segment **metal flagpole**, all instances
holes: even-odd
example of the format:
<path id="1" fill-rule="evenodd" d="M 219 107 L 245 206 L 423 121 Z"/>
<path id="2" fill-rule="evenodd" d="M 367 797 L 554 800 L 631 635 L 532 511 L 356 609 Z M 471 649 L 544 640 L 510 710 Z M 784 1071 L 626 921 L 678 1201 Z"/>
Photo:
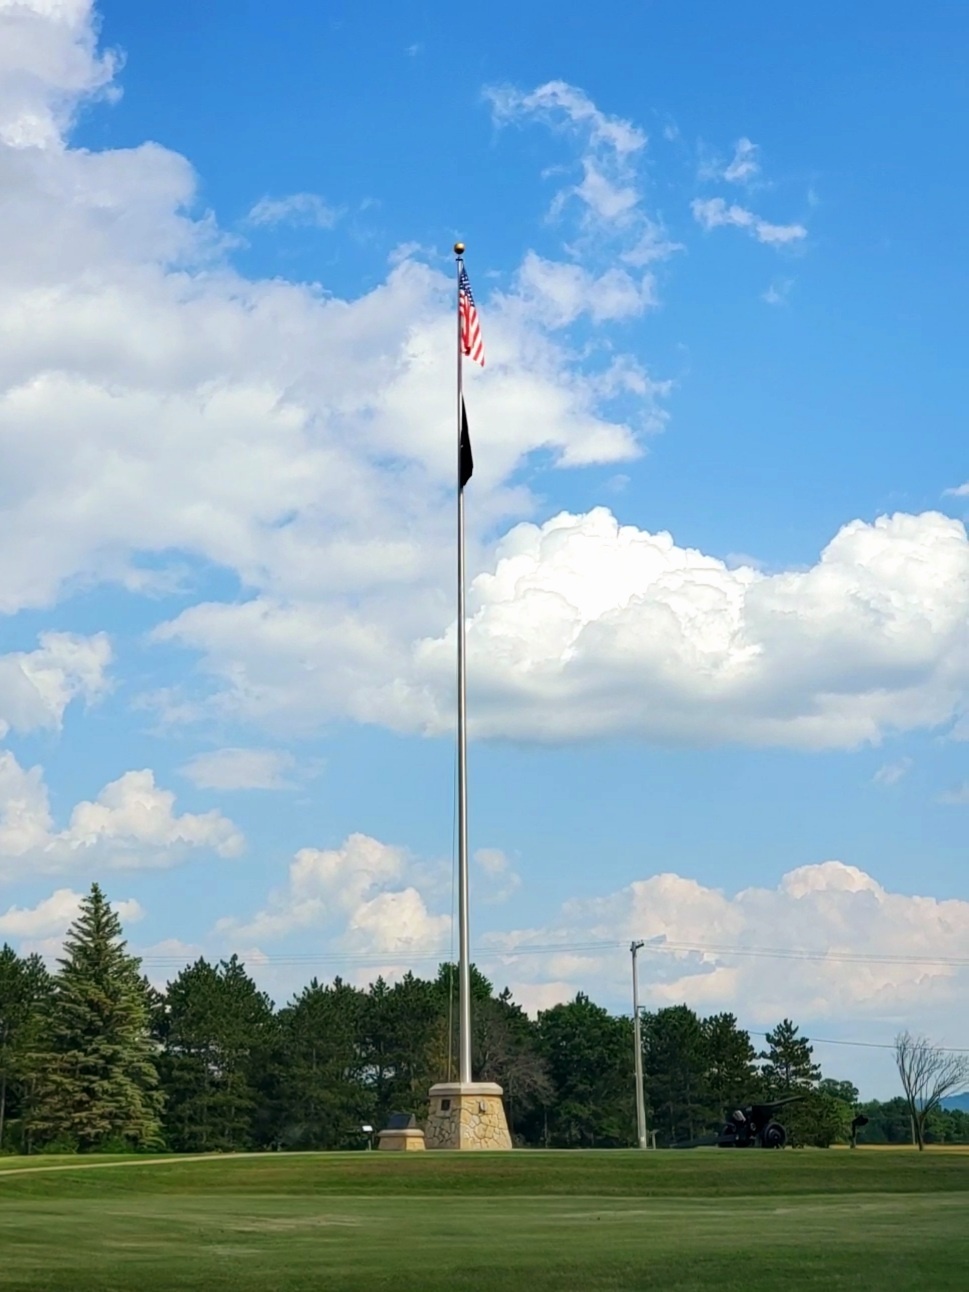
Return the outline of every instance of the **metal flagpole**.
<path id="1" fill-rule="evenodd" d="M 464 493 L 461 484 L 461 448 L 463 413 L 463 344 L 460 299 L 460 277 L 463 266 L 464 244 L 459 242 L 454 245 L 457 279 L 457 521 L 457 731 L 458 753 L 458 864 L 459 900 L 459 1081 L 466 1084 L 472 1082 L 471 1057 L 471 1019 L 467 789 L 466 685 L 465 633 L 465 548 Z"/>
<path id="2" fill-rule="evenodd" d="M 641 1033 L 638 992 L 637 952 L 644 946 L 643 941 L 633 941 L 630 945 L 632 961 L 634 1041 L 634 1064 L 636 1091 L 637 1141 L 640 1149 L 647 1149 L 645 1120 L 645 1106 L 643 1082 Z"/>

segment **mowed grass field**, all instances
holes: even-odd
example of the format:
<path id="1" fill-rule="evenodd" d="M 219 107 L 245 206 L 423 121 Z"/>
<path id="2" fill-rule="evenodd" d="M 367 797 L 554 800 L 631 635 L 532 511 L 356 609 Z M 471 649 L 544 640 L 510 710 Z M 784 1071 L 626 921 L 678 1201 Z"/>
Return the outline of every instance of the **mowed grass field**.
<path id="1" fill-rule="evenodd" d="M 757 1292 L 761 1289 L 944 1290 L 969 1289 L 969 1155 L 964 1152 L 860 1151 L 854 1152 L 529 1152 L 495 1155 L 269 1154 L 184 1160 L 0 1159 L 0 1288 L 112 1292 L 205 1289 L 239 1292 L 361 1292 L 384 1288 L 402 1292 L 525 1292 L 659 1289 Z"/>

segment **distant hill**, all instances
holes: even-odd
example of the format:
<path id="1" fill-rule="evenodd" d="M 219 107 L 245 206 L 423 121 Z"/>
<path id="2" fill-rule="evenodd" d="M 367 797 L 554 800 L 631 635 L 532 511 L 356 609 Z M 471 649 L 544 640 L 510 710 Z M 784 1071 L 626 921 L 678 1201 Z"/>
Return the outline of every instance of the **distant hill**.
<path id="1" fill-rule="evenodd" d="M 942 1107 L 948 1110 L 959 1110 L 969 1113 L 969 1091 L 964 1093 L 943 1099 L 942 1103 Z"/>

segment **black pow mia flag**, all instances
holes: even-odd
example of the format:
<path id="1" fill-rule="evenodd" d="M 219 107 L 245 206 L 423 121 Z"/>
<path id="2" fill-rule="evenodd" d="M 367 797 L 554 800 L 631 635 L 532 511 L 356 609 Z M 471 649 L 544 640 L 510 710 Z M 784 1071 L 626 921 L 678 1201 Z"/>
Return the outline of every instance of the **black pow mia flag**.
<path id="1" fill-rule="evenodd" d="M 463 489 L 473 473 L 473 459 L 465 404 L 462 397 L 462 412 L 460 444 L 459 488 Z"/>

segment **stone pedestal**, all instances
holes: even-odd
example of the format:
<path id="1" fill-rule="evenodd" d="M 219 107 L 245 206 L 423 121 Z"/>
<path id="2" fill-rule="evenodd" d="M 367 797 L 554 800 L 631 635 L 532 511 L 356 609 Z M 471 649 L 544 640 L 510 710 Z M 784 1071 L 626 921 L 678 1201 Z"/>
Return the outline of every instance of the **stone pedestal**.
<path id="1" fill-rule="evenodd" d="M 506 1150 L 512 1147 L 503 1104 L 501 1087 L 492 1083 L 440 1083 L 432 1087 L 429 1093 L 430 1106 L 425 1132 L 425 1144 L 428 1149 Z"/>
<path id="2" fill-rule="evenodd" d="M 378 1151 L 422 1151 L 426 1148 L 424 1132 L 416 1127 L 398 1129 L 390 1128 L 380 1131 L 378 1139 Z"/>

